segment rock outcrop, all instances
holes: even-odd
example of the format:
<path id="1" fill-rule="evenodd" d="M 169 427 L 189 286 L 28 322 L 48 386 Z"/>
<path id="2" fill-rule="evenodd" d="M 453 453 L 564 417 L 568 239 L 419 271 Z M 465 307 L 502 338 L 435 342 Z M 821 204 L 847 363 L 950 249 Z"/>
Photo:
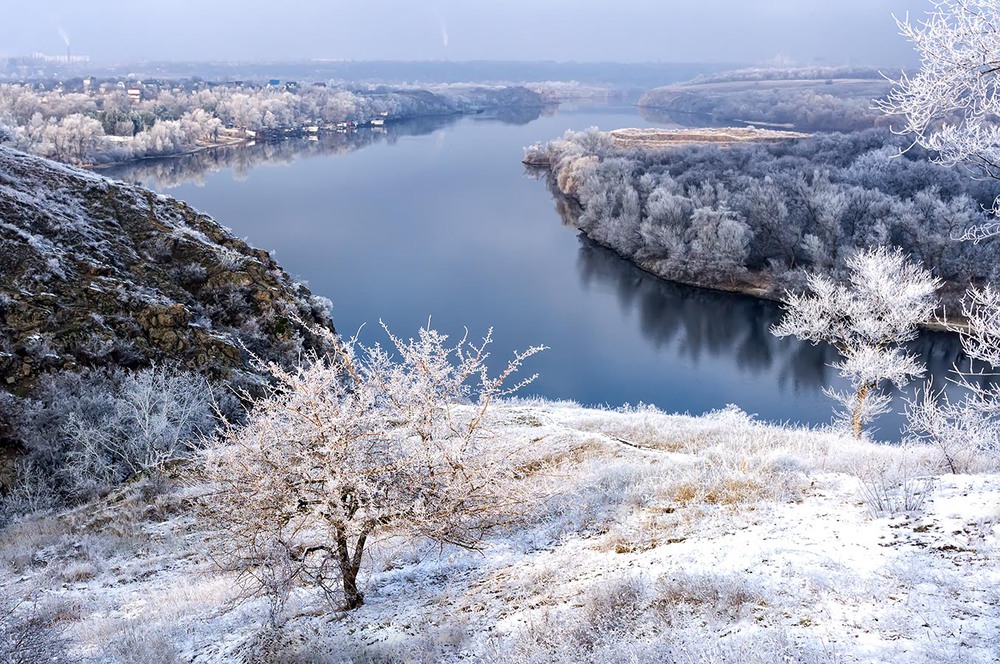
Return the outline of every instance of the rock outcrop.
<path id="1" fill-rule="evenodd" d="M 332 327 L 328 303 L 292 281 L 264 250 L 254 249 L 205 215 L 180 202 L 148 190 L 0 147 L 0 388 L 17 395 L 28 394 L 43 372 L 105 366 L 138 367 L 169 359 L 217 379 L 230 379 L 252 371 L 249 356 L 282 362 L 321 344 L 302 323 Z"/>

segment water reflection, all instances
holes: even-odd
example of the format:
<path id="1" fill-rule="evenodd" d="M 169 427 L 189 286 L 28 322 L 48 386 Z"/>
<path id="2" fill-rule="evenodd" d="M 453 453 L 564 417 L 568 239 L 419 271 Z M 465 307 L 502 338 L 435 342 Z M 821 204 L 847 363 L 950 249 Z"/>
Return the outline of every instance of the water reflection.
<path id="1" fill-rule="evenodd" d="M 267 164 L 288 164 L 298 159 L 347 154 L 378 143 L 395 144 L 401 137 L 426 135 L 455 123 L 462 116 L 453 115 L 437 117 L 419 118 L 380 127 L 363 127 L 351 132 L 324 132 L 312 139 L 292 138 L 287 140 L 250 143 L 211 149 L 174 157 L 143 160 L 104 169 L 100 172 L 110 177 L 163 190 L 190 183 L 200 186 L 204 185 L 208 174 L 230 169 L 235 180 L 245 180 L 254 168 Z M 540 109 L 533 109 L 533 119 L 538 117 Z M 490 118 L 502 120 L 498 114 L 490 114 Z"/>
<path id="2" fill-rule="evenodd" d="M 474 116 L 478 120 L 489 120 L 498 121 L 504 124 L 517 125 L 525 125 L 536 120 L 543 115 L 551 116 L 556 112 L 558 106 L 551 105 L 542 107 L 536 106 L 518 106 L 504 107 Z"/>
<path id="3" fill-rule="evenodd" d="M 777 303 L 741 295 L 688 286 L 664 280 L 647 273 L 581 233 L 578 266 L 581 283 L 588 287 L 597 281 L 610 285 L 616 294 L 623 313 L 636 310 L 642 335 L 657 348 L 671 347 L 672 351 L 693 361 L 705 356 L 730 358 L 738 371 L 752 376 L 773 372 L 782 392 L 817 391 L 829 384 L 836 372 L 830 366 L 838 357 L 829 345 L 812 345 L 773 336 L 769 331 L 780 319 L 782 312 Z M 556 212 L 564 225 L 577 228 L 580 211 L 578 204 L 559 193 L 551 179 L 547 177 L 546 184 L 554 199 Z M 544 177 L 545 171 L 530 170 L 533 177 Z"/>
<path id="4" fill-rule="evenodd" d="M 652 124 L 661 125 L 667 128 L 688 128 L 692 127 L 713 128 L 729 126 L 742 126 L 749 123 L 733 120 L 721 120 L 709 115 L 662 108 L 638 107 L 639 116 L 644 120 Z"/>
<path id="5" fill-rule="evenodd" d="M 729 358 L 737 371 L 750 375 L 761 375 L 775 371 L 782 391 L 818 390 L 828 384 L 835 372 L 829 366 L 836 358 L 836 353 L 827 345 L 813 346 L 775 337 L 768 331 L 781 317 L 781 307 L 775 303 L 740 295 L 692 287 L 663 280 L 647 273 L 581 234 L 578 267 L 581 283 L 592 288 L 596 282 L 610 286 L 617 296 L 623 314 L 636 313 L 643 336 L 657 348 L 669 348 L 675 354 L 696 364 L 704 358 Z"/>
<path id="6" fill-rule="evenodd" d="M 606 287 L 615 293 L 623 315 L 636 314 L 642 334 L 654 347 L 669 350 L 671 355 L 689 360 L 695 365 L 706 359 L 725 360 L 726 368 L 753 377 L 772 376 L 778 391 L 789 396 L 816 393 L 831 385 L 843 390 L 843 381 L 832 366 L 838 359 L 836 351 L 827 344 L 814 345 L 771 335 L 770 330 L 782 316 L 781 304 L 746 296 L 692 287 L 663 280 L 648 273 L 580 234 L 578 260 L 579 279 L 585 288 Z M 957 335 L 933 331 L 924 331 L 907 347 L 927 369 L 925 376 L 932 377 L 935 389 L 945 388 L 953 399 L 962 395 L 949 380 L 956 366 L 968 371 L 970 364 Z M 881 434 L 888 439 L 898 439 L 903 422 L 900 413 L 880 418 Z M 903 390 L 889 389 L 896 400 L 894 409 L 901 412 L 905 403 L 923 386 L 923 381 L 916 381 Z M 986 386 L 990 378 L 981 375 L 972 382 Z M 973 365 L 973 371 L 984 372 L 985 366 Z"/>

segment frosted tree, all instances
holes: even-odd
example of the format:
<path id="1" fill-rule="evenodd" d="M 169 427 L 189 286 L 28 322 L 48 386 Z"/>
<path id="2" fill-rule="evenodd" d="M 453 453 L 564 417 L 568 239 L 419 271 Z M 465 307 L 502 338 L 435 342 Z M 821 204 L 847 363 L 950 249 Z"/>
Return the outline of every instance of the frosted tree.
<path id="1" fill-rule="evenodd" d="M 181 125 L 187 140 L 192 146 L 200 140 L 213 140 L 217 138 L 224 124 L 218 119 L 202 108 L 197 108 L 183 114 L 180 119 Z"/>
<path id="2" fill-rule="evenodd" d="M 977 176 L 1000 180 L 1000 103 L 998 79 L 1000 72 L 1000 0 L 939 0 L 923 21 L 897 20 L 902 35 L 911 41 L 921 57 L 921 68 L 914 77 L 902 76 L 896 88 L 879 104 L 881 109 L 904 123 L 896 130 L 912 137 L 914 143 L 936 151 L 939 163 L 969 167 Z M 973 454 L 1000 451 L 1000 391 L 993 382 L 980 382 L 971 371 L 956 372 L 958 384 L 966 388 L 965 396 L 955 401 L 928 388 L 923 399 L 911 404 L 910 416 L 912 432 L 942 449 L 946 463 L 952 471 L 962 471 Z M 997 370 L 1000 366 L 1000 294 L 992 287 L 970 289 L 962 306 L 967 325 L 959 330 L 966 353 Z M 961 238 L 977 242 L 1000 234 L 1000 222 L 993 221 L 964 234 Z M 1000 197 L 993 204 L 994 218 L 1000 211 Z"/>
<path id="3" fill-rule="evenodd" d="M 851 385 L 851 392 L 839 392 L 831 388 L 825 391 L 840 402 L 855 436 L 860 437 L 865 423 L 888 410 L 890 397 L 880 388 L 886 381 L 900 387 L 923 373 L 924 366 L 901 346 L 916 336 L 918 324 L 930 320 L 936 305 L 935 293 L 941 282 L 919 265 L 909 262 L 899 250 L 891 251 L 883 247 L 854 254 L 845 261 L 851 274 L 847 283 L 838 283 L 824 276 L 812 275 L 807 280 L 808 294 L 786 293 L 786 317 L 771 330 L 776 336 L 793 336 L 816 343 L 825 342 L 834 346 L 842 358 L 835 366 Z"/>
<path id="4" fill-rule="evenodd" d="M 231 123 L 237 127 L 254 129 L 261 128 L 261 110 L 255 102 L 255 98 L 243 93 L 235 93 L 218 104 L 218 112 L 223 120 Z"/>
<path id="5" fill-rule="evenodd" d="M 921 59 L 920 71 L 911 77 L 904 74 L 886 98 L 877 102 L 880 109 L 903 124 L 892 128 L 913 138 L 914 143 L 935 151 L 939 162 L 948 165 L 962 164 L 972 169 L 976 175 L 1000 179 L 1000 126 L 995 122 L 1000 110 L 998 78 L 1000 71 L 1000 33 L 997 29 L 1000 12 L 999 0 L 939 0 L 932 3 L 934 8 L 923 21 L 896 20 L 902 35 L 912 42 Z M 992 224 L 987 228 L 978 229 L 972 239 L 1000 231 L 1000 225 Z M 995 212 L 1000 204 L 999 199 L 994 205 Z"/>
<path id="6" fill-rule="evenodd" d="M 689 246 L 685 268 L 694 274 L 708 275 L 716 282 L 731 282 L 746 272 L 744 265 L 749 251 L 749 244 L 753 234 L 738 214 L 724 206 L 717 209 L 702 207 L 696 208 L 691 217 L 691 224 L 688 230 Z"/>
<path id="7" fill-rule="evenodd" d="M 538 346 L 517 354 L 496 377 L 489 376 L 486 363 L 490 334 L 477 346 L 463 339 L 453 346 L 437 331 L 422 329 L 417 339 L 404 340 L 389 333 L 390 349 L 357 345 L 329 337 L 337 349 L 331 358 L 319 358 L 292 371 L 270 365 L 277 386 L 255 403 L 247 424 L 229 427 L 207 457 L 207 471 L 219 490 L 208 503 L 208 515 L 219 529 L 217 561 L 240 575 L 252 593 L 265 593 L 277 607 L 292 588 L 303 583 L 320 589 L 330 600 L 341 595 L 348 610 L 364 603 L 358 580 L 367 543 L 385 533 L 421 536 L 462 547 L 476 548 L 487 531 L 506 522 L 528 501 L 518 480 L 526 471 L 518 467 L 517 450 L 487 432 L 484 420 L 491 402 L 533 380 L 505 386 L 526 358 L 541 350 Z"/>
<path id="8" fill-rule="evenodd" d="M 100 143 L 104 135 L 103 128 L 100 122 L 78 113 L 64 116 L 58 123 L 45 125 L 44 134 L 44 140 L 52 146 L 54 154 L 74 163 L 85 163 L 90 157 Z"/>
<path id="9" fill-rule="evenodd" d="M 153 155 L 166 155 L 181 151 L 190 146 L 189 138 L 186 134 L 182 122 L 177 120 L 163 120 L 158 122 L 146 131 L 141 132 L 134 136 L 131 144 L 135 153 L 140 156 Z"/>
<path id="10" fill-rule="evenodd" d="M 951 327 L 960 335 L 963 349 L 971 362 L 967 369 L 954 368 L 952 382 L 959 386 L 961 396 L 952 398 L 943 390 L 935 390 L 928 384 L 921 398 L 909 404 L 909 429 L 916 437 L 937 447 L 941 452 L 944 463 L 951 472 L 969 472 L 988 457 L 995 459 L 1000 452 L 1000 385 L 996 382 L 997 370 L 1000 366 L 1000 292 L 991 286 L 969 290 L 962 304 L 961 316 L 965 325 Z M 984 368 L 974 369 L 971 361 L 979 361 Z"/>

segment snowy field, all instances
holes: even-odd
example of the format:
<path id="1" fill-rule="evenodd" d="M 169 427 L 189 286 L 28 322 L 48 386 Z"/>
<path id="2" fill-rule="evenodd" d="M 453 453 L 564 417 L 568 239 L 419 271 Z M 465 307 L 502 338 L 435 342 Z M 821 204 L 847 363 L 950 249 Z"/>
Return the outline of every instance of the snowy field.
<path id="1" fill-rule="evenodd" d="M 394 536 L 371 545 L 361 576 L 366 604 L 349 613 L 334 611 L 313 591 L 297 590 L 271 626 L 267 602 L 258 598 L 240 602 L 235 580 L 217 571 L 206 553 L 206 533 L 190 509 L 203 487 L 176 478 L 140 480 L 95 505 L 24 520 L 0 530 L 0 654 L 16 661 L 129 662 L 600 662 L 1000 662 L 1000 478 L 997 461 L 972 454 L 956 459 L 956 475 L 933 447 L 886 446 L 835 433 L 787 429 L 756 422 L 735 408 L 698 418 L 665 414 L 653 409 L 602 412 L 564 403 L 510 401 L 495 408 L 490 426 L 500 444 L 520 443 L 543 471 L 525 476 L 543 495 L 521 523 L 472 552 Z"/>

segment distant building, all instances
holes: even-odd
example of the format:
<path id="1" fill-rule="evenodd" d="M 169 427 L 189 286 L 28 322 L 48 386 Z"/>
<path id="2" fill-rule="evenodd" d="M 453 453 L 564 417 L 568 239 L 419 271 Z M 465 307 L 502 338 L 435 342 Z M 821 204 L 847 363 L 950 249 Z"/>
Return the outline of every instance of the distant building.
<path id="1" fill-rule="evenodd" d="M 143 90 L 141 86 L 136 86 L 135 85 L 127 87 L 126 91 L 129 99 L 133 103 L 137 103 L 141 101 L 143 94 Z"/>
<path id="2" fill-rule="evenodd" d="M 51 64 L 76 64 L 89 63 L 91 57 L 84 55 L 72 55 L 68 53 L 64 55 L 51 55 L 37 52 L 32 54 L 30 59 L 35 62 L 39 62 Z"/>

